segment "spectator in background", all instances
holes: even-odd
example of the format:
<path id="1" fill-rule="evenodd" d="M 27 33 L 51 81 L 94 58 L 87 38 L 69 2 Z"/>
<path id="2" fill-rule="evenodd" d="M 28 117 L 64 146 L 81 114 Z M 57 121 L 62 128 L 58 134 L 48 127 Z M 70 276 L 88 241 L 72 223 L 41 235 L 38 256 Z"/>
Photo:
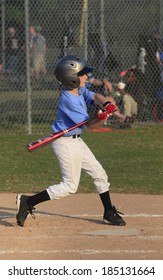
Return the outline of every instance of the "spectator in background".
<path id="1" fill-rule="evenodd" d="M 71 17 L 68 22 L 65 19 L 63 22 L 63 31 L 60 41 L 59 45 L 60 49 L 59 59 L 62 58 L 62 57 L 67 55 L 72 52 L 72 48 L 75 42 L 75 40 L 72 26 L 73 24 L 73 20 Z"/>
<path id="2" fill-rule="evenodd" d="M 117 77 L 117 72 L 120 67 L 120 63 L 118 62 L 116 58 L 111 51 L 107 51 L 109 52 L 107 53 L 105 61 L 106 69 L 110 76 L 112 76 L 114 78 L 116 75 Z"/>
<path id="3" fill-rule="evenodd" d="M 105 94 L 105 92 L 112 92 L 112 83 L 108 81 L 108 80 L 104 78 L 104 79 L 95 78 L 92 74 L 93 73 L 89 73 L 88 75 L 87 86 L 92 88 L 91 89 L 92 91 L 96 91 L 100 93 Z"/>
<path id="4" fill-rule="evenodd" d="M 120 125 L 120 128 L 130 128 L 132 123 L 133 123 L 133 118 L 129 118 L 131 117 L 129 115 L 125 115 L 121 113 L 115 100 L 112 95 L 113 87 L 112 83 L 106 79 L 103 80 L 97 79 L 91 74 L 88 74 L 87 86 L 91 91 L 95 91 L 102 94 L 107 97 L 109 101 L 117 106 L 117 110 L 114 112 L 113 117 L 114 118 L 117 120 Z M 106 120 L 103 125 L 107 125 L 108 121 Z M 98 111 L 98 108 L 97 109 Z"/>
<path id="5" fill-rule="evenodd" d="M 36 37 L 36 33 L 35 26 L 31 25 L 30 24 L 29 31 L 29 40 L 30 56 L 30 61 L 31 75 L 32 79 L 35 75 L 34 68 L 34 42 Z"/>
<path id="6" fill-rule="evenodd" d="M 21 48 L 18 37 L 16 36 L 16 32 L 15 28 L 11 27 L 8 30 L 8 35 L 7 39 L 5 43 L 6 64 L 6 66 L 5 72 L 9 77 L 10 78 L 12 74 L 15 78 L 15 81 L 16 89 L 21 89 L 21 81 L 18 66 L 19 68 L 19 57 Z"/>
<path id="7" fill-rule="evenodd" d="M 89 33 L 88 38 L 89 51 L 89 55 L 92 65 L 94 65 L 95 69 L 95 76 L 99 79 L 103 79 L 103 78 L 105 74 L 106 66 L 105 61 L 106 57 L 105 54 L 104 45 L 102 41 L 101 40 L 100 35 L 96 32 L 92 33 Z"/>
<path id="8" fill-rule="evenodd" d="M 157 59 L 160 66 L 160 79 L 162 84 L 163 82 L 163 42 L 162 45 L 161 45 L 158 53 L 157 54 Z"/>
<path id="9" fill-rule="evenodd" d="M 141 76 L 140 70 L 135 67 L 130 67 L 126 72 L 125 76 L 123 76 L 126 86 L 126 89 L 131 95 L 137 103 L 138 105 L 138 118 L 143 120 L 145 118 L 144 113 L 144 108 L 146 97 L 145 89 L 143 87 L 142 83 L 140 79 L 140 74 Z"/>
<path id="10" fill-rule="evenodd" d="M 136 101 L 132 96 L 129 91 L 126 90 L 126 84 L 122 82 L 119 82 L 118 84 L 118 88 L 121 95 L 122 95 L 123 103 L 123 107 L 124 107 L 123 111 L 124 115 L 130 117 L 135 118 L 137 115 L 138 109 L 138 105 Z"/>
<path id="11" fill-rule="evenodd" d="M 33 39 L 33 48 L 32 53 L 33 61 L 34 73 L 34 77 L 35 77 L 37 81 L 41 81 L 41 79 L 45 77 L 46 73 L 46 60 L 47 46 L 45 37 L 41 34 L 41 28 L 42 27 L 38 26 L 36 28 L 36 34 Z"/>
<path id="12" fill-rule="evenodd" d="M 160 39 L 159 42 L 159 48 L 157 54 L 157 60 L 160 67 L 160 86 L 159 86 L 156 98 L 156 102 L 153 107 L 152 114 L 153 119 L 154 121 L 159 123 L 163 123 L 163 43 Z"/>
<path id="13" fill-rule="evenodd" d="M 153 116 L 153 110 L 155 106 L 157 99 L 157 94 L 160 87 L 160 76 L 161 72 L 160 70 L 160 66 L 158 62 L 158 53 L 159 47 L 158 40 L 155 35 L 151 34 L 152 35 L 148 35 L 140 36 L 139 43 L 139 53 L 138 58 L 139 64 L 138 66 L 141 71 L 142 76 L 141 80 L 147 96 L 147 101 L 149 105 L 151 113 L 152 118 Z M 142 56 L 142 49 L 143 51 L 144 56 Z"/>
<path id="14" fill-rule="evenodd" d="M 159 61 L 161 70 L 161 79 L 160 88 L 157 95 L 158 105 L 158 111 L 159 121 L 162 122 L 163 122 L 163 42 L 160 47 L 159 57 Z"/>
<path id="15" fill-rule="evenodd" d="M 105 88 L 111 85 L 107 85 L 107 81 L 104 76 L 109 76 L 113 81 L 116 74 L 115 75 L 115 70 L 117 70 L 120 65 L 117 61 L 115 57 L 110 50 L 108 51 L 106 46 L 106 42 L 105 38 L 101 39 L 100 33 L 99 35 L 98 32 L 93 32 L 88 34 L 88 48 L 89 54 L 90 64 L 94 65 L 95 69 L 94 74 L 97 80 L 100 80 L 105 81 Z"/>

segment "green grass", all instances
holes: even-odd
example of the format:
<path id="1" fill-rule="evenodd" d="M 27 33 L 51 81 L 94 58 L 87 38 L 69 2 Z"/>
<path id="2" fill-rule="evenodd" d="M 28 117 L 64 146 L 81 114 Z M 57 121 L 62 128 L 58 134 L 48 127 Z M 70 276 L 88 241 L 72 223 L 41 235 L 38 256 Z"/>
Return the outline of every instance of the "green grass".
<path id="1" fill-rule="evenodd" d="M 150 126 L 143 126 L 135 127 L 130 130 L 124 130 L 105 133 L 93 132 L 85 132 L 82 137 L 92 150 L 105 169 L 109 177 L 112 192 L 137 193 L 163 194 L 163 126 L 159 125 L 152 125 Z M 37 192 L 44 189 L 49 185 L 60 182 L 61 178 L 59 167 L 57 162 L 49 145 L 30 153 L 26 149 L 26 145 L 32 141 L 46 135 L 9 135 L 4 133 L 0 135 L 1 150 L 0 157 L 0 192 Z M 82 173 L 78 192 L 94 192 L 94 187 L 91 178 Z"/>
<path id="2" fill-rule="evenodd" d="M 1 92 L 0 97 L 0 106 L 1 116 L 0 123 L 1 131 L 5 133 L 5 129 L 9 133 L 17 131 L 27 133 L 27 128 L 28 102 L 27 93 L 24 91 L 9 91 L 5 92 Z M 41 91 L 33 90 L 31 94 L 31 105 L 32 131 L 36 133 L 40 133 L 42 131 L 49 131 L 49 124 L 53 122 L 56 112 L 56 108 L 59 98 L 60 92 L 56 90 L 55 92 L 52 90 L 47 90 Z"/>

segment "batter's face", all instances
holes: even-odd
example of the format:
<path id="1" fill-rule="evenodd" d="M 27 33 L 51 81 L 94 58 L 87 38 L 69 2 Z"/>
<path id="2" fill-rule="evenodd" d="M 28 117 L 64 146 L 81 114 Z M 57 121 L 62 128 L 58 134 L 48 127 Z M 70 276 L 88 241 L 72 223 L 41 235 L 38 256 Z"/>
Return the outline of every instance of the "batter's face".
<path id="1" fill-rule="evenodd" d="M 80 83 L 80 87 L 84 87 L 86 84 L 87 79 L 87 75 L 86 74 L 82 76 L 79 76 Z"/>

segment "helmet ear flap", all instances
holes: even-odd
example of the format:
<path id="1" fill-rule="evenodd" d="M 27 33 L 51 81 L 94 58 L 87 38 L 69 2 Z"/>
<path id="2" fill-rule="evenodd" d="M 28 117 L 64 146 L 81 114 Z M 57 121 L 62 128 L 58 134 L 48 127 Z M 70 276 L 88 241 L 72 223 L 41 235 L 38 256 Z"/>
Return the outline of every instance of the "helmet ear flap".
<path id="1" fill-rule="evenodd" d="M 64 87 L 68 89 L 69 90 L 71 90 L 75 88 L 78 88 L 80 84 L 80 80 L 78 76 L 79 75 L 74 74 L 76 75 L 68 75 L 65 77 L 64 78 L 62 83 Z"/>
<path id="2" fill-rule="evenodd" d="M 71 90 L 75 88 L 78 88 L 80 84 L 80 81 L 79 76 L 85 75 L 86 74 L 91 71 L 95 68 L 87 66 L 86 61 L 82 58 L 79 57 L 75 55 L 68 55 L 59 60 L 55 68 L 54 73 L 55 75 L 57 80 L 62 83 L 63 86 L 68 89 Z"/>

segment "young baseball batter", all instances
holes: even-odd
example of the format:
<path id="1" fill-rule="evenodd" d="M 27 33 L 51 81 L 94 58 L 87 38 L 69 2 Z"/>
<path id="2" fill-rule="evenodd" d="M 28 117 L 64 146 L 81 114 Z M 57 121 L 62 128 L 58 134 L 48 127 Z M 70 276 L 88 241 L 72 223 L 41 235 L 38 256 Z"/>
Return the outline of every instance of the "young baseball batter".
<path id="1" fill-rule="evenodd" d="M 104 209 L 104 214 L 103 219 L 104 223 L 121 226 L 126 224 L 115 207 L 112 205 L 109 192 L 110 183 L 108 181 L 108 177 L 105 171 L 81 137 L 81 135 L 86 127 L 84 125 L 67 133 L 62 137 L 53 142 L 52 143 L 52 148 L 57 158 L 60 168 L 62 176 L 62 181 L 61 183 L 50 186 L 45 190 L 32 196 L 22 195 L 23 194 L 17 196 L 17 206 L 18 210 L 16 215 L 17 223 L 18 225 L 23 227 L 26 219 L 29 213 L 33 215 L 34 206 L 44 201 L 61 198 L 74 193 L 77 191 L 82 170 L 91 176 L 92 180 L 102 202 Z M 92 121 L 100 124 L 103 121 L 112 113 L 117 109 L 116 105 L 109 102 L 107 98 L 100 94 L 93 92 L 86 88 L 87 74 L 93 71 L 94 67 L 87 66 L 86 62 L 83 58 L 73 55 L 69 55 L 62 58 L 57 64 L 55 70 L 55 74 L 57 79 L 63 86 L 59 102 L 57 116 L 52 126 L 53 131 L 58 132 L 90 118 L 86 108 L 96 103 L 103 109 L 98 112 L 96 121 Z"/>

